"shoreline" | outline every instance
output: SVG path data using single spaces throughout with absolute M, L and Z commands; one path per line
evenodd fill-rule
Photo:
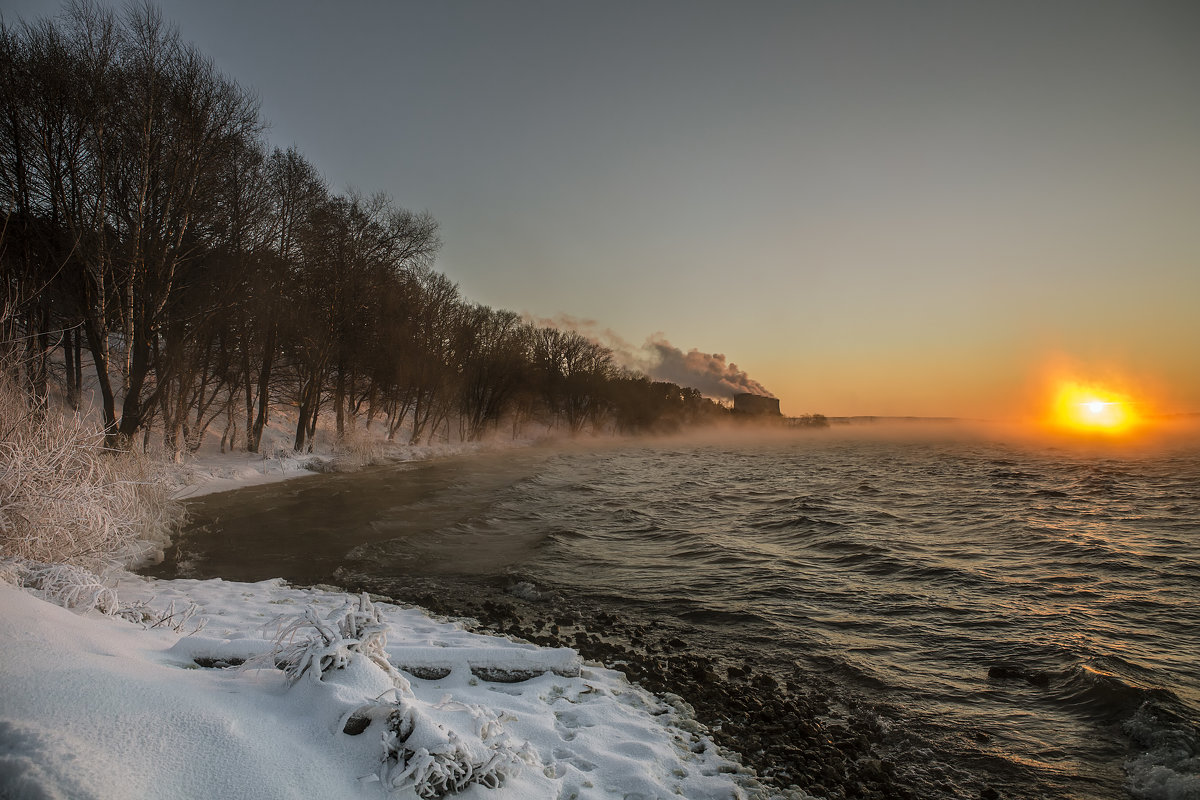
M 241 661 L 270 645 L 267 628 L 280 628 L 279 613 L 316 607 L 320 616 L 354 596 L 332 586 L 295 587 L 278 579 L 249 584 L 222 580 L 156 579 L 121 569 L 109 575 L 118 585 L 97 590 L 102 607 L 74 607 L 93 577 L 79 571 L 69 579 L 86 588 L 37 588 L 19 577 L 23 566 L 11 561 L 0 581 L 4 638 L 21 644 L 0 657 L 0 677 L 11 690 L 0 704 L 0 792 L 3 796 L 116 798 L 130 796 L 188 798 L 216 786 L 237 796 L 298 797 L 317 785 L 327 796 L 408 797 L 423 790 L 400 770 L 419 762 L 423 749 L 384 757 L 382 771 L 376 742 L 390 730 L 367 720 L 368 736 L 351 737 L 351 705 L 376 707 L 387 682 L 360 657 L 349 657 L 345 677 L 340 669 L 289 687 L 275 666 Z M 426 607 L 377 603 L 387 627 L 387 661 L 402 665 L 395 702 L 428 720 L 429 731 L 452 733 L 432 754 L 459 778 L 503 761 L 505 770 L 460 789 L 464 798 L 576 797 L 585 798 L 651 797 L 805 799 L 806 793 L 774 790 L 743 765 L 737 751 L 717 745 L 688 704 L 673 694 L 651 691 L 575 649 L 520 642 L 500 631 L 472 631 Z M 288 461 L 225 455 L 185 465 L 191 482 L 175 492 L 182 499 L 320 474 Z M 443 673 L 404 663 L 423 648 L 436 654 L 481 653 L 485 664 L 499 665 L 499 678 L 460 665 Z M 412 448 L 401 463 L 469 455 L 464 448 Z M 515 654 L 535 668 L 504 677 Z M 536 665 L 561 659 L 573 653 L 575 671 Z M 474 740 L 471 725 L 508 732 Z M 478 722 L 458 719 L 446 710 L 466 709 Z M 393 781 L 394 791 L 385 792 L 380 778 Z
M 827 697 L 805 685 L 800 675 L 778 679 L 760 665 L 720 663 L 719 659 L 696 653 L 685 642 L 686 632 L 671 633 L 652 645 L 637 646 L 656 637 L 643 626 L 619 622 L 613 614 L 568 603 L 566 608 L 541 608 L 519 595 L 457 601 L 423 591 L 394 592 L 372 585 L 339 585 L 349 593 L 366 591 L 446 619 L 474 622 L 474 631 L 549 647 L 570 647 L 587 659 L 624 673 L 629 682 L 657 695 L 682 696 L 721 749 L 737 754 L 771 790 L 781 793 L 809 792 L 824 798 L 915 798 L 894 764 L 875 750 L 883 734 L 867 713 L 827 726 L 820 719 L 830 711 Z M 388 463 L 429 462 L 510 448 L 483 446 L 466 452 L 461 448 L 438 452 L 432 447 L 418 457 Z M 247 486 L 311 476 L 319 472 L 281 470 L 262 481 L 250 476 Z M 188 498 L 242 487 L 235 485 L 194 494 Z
M 444 618 L 474 621 L 472 629 L 546 647 L 571 647 L 587 660 L 604 664 L 656 696 L 682 696 L 718 746 L 737 755 L 771 791 L 817 797 L 910 800 L 921 793 L 904 778 L 904 767 L 878 752 L 887 735 L 870 708 L 854 706 L 833 698 L 809 676 L 796 669 L 789 677 L 777 677 L 773 665 L 733 659 L 693 647 L 686 625 L 638 621 L 576 598 L 563 604 L 559 591 L 540 589 L 527 582 L 520 582 L 495 595 L 468 599 L 462 595 L 439 596 L 426 589 L 403 592 L 380 590 L 380 595 L 411 604 Z M 369 583 L 352 588 L 375 592 Z
M 0 656 L 0 677 L 8 688 L 0 705 L 0 794 L 6 797 L 163 798 L 183 800 L 209 793 L 267 798 L 440 796 L 445 785 L 464 798 L 617 797 L 773 798 L 751 773 L 716 747 L 685 704 L 629 684 L 620 673 L 582 661 L 571 651 L 540 648 L 465 630 L 455 623 L 436 620 L 419 608 L 367 602 L 330 589 L 290 587 L 278 579 L 248 584 L 217 579 L 160 581 L 129 574 L 117 589 L 125 598 L 120 608 L 66 610 L 37 591 L 0 581 L 0 634 L 22 644 Z M 357 605 L 385 636 L 335 641 L 336 649 L 298 634 L 305 620 L 345 620 Z M 287 648 L 299 642 L 308 653 L 314 643 L 334 661 L 296 661 Z
M 177 487 L 172 493 L 173 499 L 184 501 L 209 495 L 336 472 L 351 473 L 368 467 L 427 462 L 487 452 L 499 452 L 536 446 L 539 440 L 518 440 L 511 442 L 460 443 L 455 445 L 414 445 L 382 444 L 365 454 L 313 453 L 297 453 L 289 449 L 276 448 L 270 453 L 206 453 L 174 467 L 178 472 Z

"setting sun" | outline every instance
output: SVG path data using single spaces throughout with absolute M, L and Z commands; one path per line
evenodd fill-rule
M 1074 380 L 1059 384 L 1052 407 L 1051 422 L 1058 427 L 1080 432 L 1121 433 L 1128 431 L 1138 423 L 1139 419 L 1132 399 L 1126 395 L 1099 386 L 1082 384 Z

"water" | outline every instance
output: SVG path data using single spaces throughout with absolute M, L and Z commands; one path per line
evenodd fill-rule
M 818 692 L 819 724 L 863 743 L 840 767 L 847 784 L 795 770 L 783 773 L 809 790 L 818 779 L 834 797 L 854 783 L 846 777 L 868 756 L 890 765 L 898 787 L 922 797 L 975 797 L 992 788 L 1003 797 L 1122 798 L 1199 798 L 1200 786 L 1200 449 L 1180 447 L 1141 453 L 1055 449 L 943 438 L 887 440 L 801 434 L 772 440 L 627 443 L 593 448 L 528 451 L 314 478 L 204 498 L 191 506 L 195 523 L 157 574 L 256 580 L 279 575 L 299 583 L 334 582 L 408 596 L 484 597 L 505 592 L 517 606 L 588 607 L 640 626 L 611 631 L 654 655 L 647 630 L 680 638 L 723 670 L 742 663 Z M 760 686 L 764 695 L 788 690 Z

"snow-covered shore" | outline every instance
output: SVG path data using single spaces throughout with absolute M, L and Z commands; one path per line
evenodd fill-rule
M 382 658 L 373 658 L 338 626 L 360 601 L 331 588 L 294 588 L 276 580 L 250 584 L 223 581 L 153 580 L 119 570 L 105 579 L 116 594 L 90 609 L 94 596 L 82 591 L 83 608 L 62 608 L 65 594 L 18 588 L 20 568 L 9 568 L 0 590 L 0 798 L 61 798 L 323 797 L 334 798 L 432 797 L 453 787 L 463 798 L 735 798 L 768 796 L 750 772 L 719 752 L 681 699 L 656 697 L 569 649 L 549 649 L 469 632 L 453 621 L 437 621 L 418 609 L 377 603 Z M 179 495 L 186 497 L 313 474 L 311 458 L 213 455 L 192 461 Z M 335 668 L 310 669 L 294 681 L 281 667 L 280 647 L 311 639 Z M 409 460 L 456 454 L 461 448 L 409 452 Z
M 210 446 L 191 458 L 178 468 L 179 485 L 173 496 L 181 500 L 252 486 L 273 483 L 333 471 L 351 470 L 372 463 L 391 463 L 426 460 L 467 454 L 488 450 L 528 446 L 531 442 L 519 440 L 514 442 L 468 443 L 433 445 L 403 445 L 376 443 L 368 455 L 334 454 L 328 447 L 315 454 L 298 454 L 283 446 L 271 448 L 268 454 L 238 452 L 217 454 Z
M 578 661 L 578 655 L 470 633 L 453 623 L 433 620 L 419 610 L 379 604 L 387 661 L 412 672 L 381 666 L 342 639 L 342 667 L 310 670 L 291 683 L 272 655 L 278 632 L 312 608 L 318 620 L 334 626 L 358 601 L 336 591 L 290 588 L 279 581 L 245 584 L 220 581 L 155 581 L 125 574 L 117 588 L 122 604 L 161 610 L 198 607 L 180 632 L 95 611 L 78 614 L 0 582 L 0 638 L 6 643 L 0 658 L 0 796 L 16 798 L 161 798 L 224 797 L 285 798 L 377 798 L 392 797 L 436 796 L 438 766 L 464 781 L 463 798 L 732 798 L 761 794 L 754 779 L 717 751 L 681 701 L 657 698 L 626 682 L 622 674 Z M 416 723 L 406 741 L 390 715 L 403 711 Z M 303 624 L 286 638 L 301 642 L 317 628 Z M 339 648 L 315 636 L 331 653 Z M 242 667 L 221 667 L 250 658 Z

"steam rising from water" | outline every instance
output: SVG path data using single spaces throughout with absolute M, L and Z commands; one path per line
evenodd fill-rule
M 728 399 L 739 393 L 747 393 L 775 397 L 772 393 L 720 353 L 705 353 L 694 348 L 685 352 L 671 343 L 660 333 L 653 334 L 640 348 L 632 345 L 609 328 L 602 328 L 597 321 L 561 314 L 553 318 L 526 317 L 534 324 L 572 330 L 613 351 L 615 360 L 621 365 L 644 373 L 653 379 L 667 381 L 695 389 L 708 397 Z

